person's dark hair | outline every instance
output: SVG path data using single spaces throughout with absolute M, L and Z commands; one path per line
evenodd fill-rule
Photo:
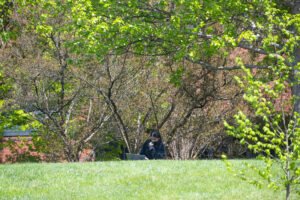
M 161 136 L 159 130 L 155 129 L 153 129 L 152 131 L 151 129 L 150 136 L 161 139 Z

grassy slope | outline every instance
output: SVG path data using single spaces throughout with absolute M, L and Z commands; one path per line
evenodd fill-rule
M 242 199 L 261 200 L 259 199 L 267 200 L 284 199 L 284 192 L 274 192 L 270 189 L 264 188 L 261 190 L 252 185 L 243 182 L 236 178 L 232 177 L 232 174 L 226 170 L 225 164 L 220 161 L 211 160 L 191 161 L 165 161 L 134 161 L 79 163 L 33 164 L 0 165 L 0 199 L 76 199 L 185 199 L 207 199 L 238 200 Z M 241 161 L 233 161 L 240 165 Z M 254 175 L 249 172 L 250 177 Z

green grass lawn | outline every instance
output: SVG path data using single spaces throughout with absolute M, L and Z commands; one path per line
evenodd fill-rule
M 267 200 L 284 199 L 285 191 L 275 192 L 265 187 L 261 189 L 237 179 L 226 169 L 225 165 L 222 161 L 216 160 L 182 161 L 161 160 L 159 161 L 125 161 L 82 163 L 61 163 L 39 164 L 26 164 L 0 165 L 0 199 L 20 199 L 24 200 L 41 199 L 105 199 L 167 199 L 202 199 L 213 200 L 217 199 L 228 200 L 242 200 L 247 199 L 256 200 Z M 252 163 L 260 165 L 261 161 L 251 160 Z M 241 167 L 241 161 L 231 161 Z M 248 176 L 255 176 L 250 171 Z M 298 197 L 292 196 L 292 199 L 298 199 Z

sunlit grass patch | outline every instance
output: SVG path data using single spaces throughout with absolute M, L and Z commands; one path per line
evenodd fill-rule
M 222 161 L 216 160 L 182 161 L 161 160 L 157 161 L 120 161 L 110 162 L 76 163 L 28 164 L 4 165 L 0 165 L 0 199 L 92 199 L 211 199 L 238 199 L 247 199 L 251 200 L 260 199 L 269 200 L 280 199 L 284 199 L 284 192 L 275 192 L 265 187 L 261 189 L 243 182 L 235 177 L 226 169 L 225 165 Z M 240 165 L 242 161 L 233 161 L 235 164 Z M 251 162 L 260 165 L 259 161 L 250 161 Z M 255 176 L 250 171 L 248 176 Z

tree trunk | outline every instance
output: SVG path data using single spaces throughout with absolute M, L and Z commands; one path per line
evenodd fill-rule
M 290 184 L 287 184 L 286 189 L 286 200 L 289 200 L 290 196 Z
M 297 64 L 299 63 L 300 59 L 300 49 L 298 45 L 297 45 L 293 52 L 295 61 L 292 64 L 292 75 L 291 80 L 294 82 L 298 82 L 300 79 L 300 75 L 296 74 L 299 73 L 300 73 L 300 69 L 297 69 Z M 296 101 L 294 105 L 294 112 L 300 113 L 300 85 L 299 83 L 292 86 L 292 95 L 296 96 L 299 99 L 296 99 Z M 289 200 L 291 191 L 290 190 L 290 186 L 291 186 L 289 182 L 290 180 L 290 174 L 289 165 L 290 165 L 289 161 L 289 157 L 288 156 L 286 167 L 287 173 L 286 177 L 288 182 L 286 186 L 286 200 Z M 299 14 L 300 12 L 300 0 L 294 0 L 294 5 L 292 8 L 292 14 Z M 289 154 L 288 150 L 289 148 L 288 141 L 288 137 L 287 140 L 287 154 Z M 296 28 L 294 28 L 294 35 L 296 35 L 298 34 Z
M 292 74 L 295 77 L 292 77 L 292 81 L 298 81 L 299 77 L 300 79 L 299 75 L 296 74 L 299 73 L 300 73 L 300 69 L 297 69 L 296 67 L 300 60 L 300 48 L 297 46 L 294 50 L 294 54 L 295 60 L 292 64 L 293 69 Z M 295 84 L 292 88 L 292 94 L 298 98 L 295 103 L 294 108 L 294 112 L 300 113 L 300 84 Z M 299 14 L 300 12 L 300 0 L 295 0 L 294 3 L 293 10 L 293 14 Z M 294 28 L 295 33 L 293 34 L 295 35 L 299 34 L 295 31 L 298 31 Z

